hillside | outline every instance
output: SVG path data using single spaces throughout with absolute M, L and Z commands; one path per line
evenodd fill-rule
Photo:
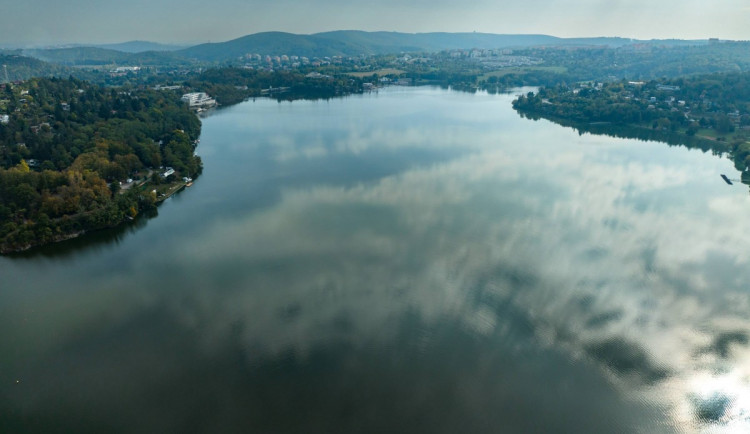
M 5 122 L 0 122 L 0 253 L 5 253 L 76 236 L 84 232 L 117 225 L 144 210 L 152 209 L 158 196 L 152 192 L 172 183 L 167 175 L 159 177 L 160 166 L 170 166 L 178 176 L 192 177 L 201 172 L 201 160 L 194 154 L 196 141 L 200 132 L 200 122 L 175 93 L 146 90 L 124 92 L 73 79 L 33 79 L 13 86 L 3 86 L 0 92 L 0 111 L 10 114 Z M 121 180 L 131 188 L 120 190 Z
M 274 54 L 293 53 L 301 56 L 316 57 L 360 54 L 363 50 L 370 53 L 370 49 L 351 42 L 324 38 L 313 35 L 302 35 L 280 32 L 265 32 L 246 36 L 225 42 L 219 43 L 206 43 L 175 52 L 185 57 L 202 61 L 219 61 L 235 59 L 248 53 Z
M 23 50 L 23 55 L 49 62 L 70 66 L 93 65 L 109 65 L 116 64 L 121 66 L 126 65 L 138 66 L 161 65 L 177 65 L 186 63 L 185 59 L 171 51 L 151 51 L 135 53 L 128 53 L 111 49 L 96 47 L 74 47 L 72 48 L 44 49 L 31 49 Z
M 540 46 L 588 45 L 603 45 L 613 47 L 631 43 L 631 39 L 617 38 L 582 38 L 568 39 L 545 35 L 517 35 L 477 33 L 449 33 L 441 32 L 408 34 L 410 33 L 384 32 L 343 31 L 334 31 L 314 35 L 327 39 L 339 41 L 356 41 L 359 45 L 371 47 L 378 54 L 387 54 L 403 51 L 438 51 L 456 49 L 468 49 L 475 48 L 480 49 L 513 48 Z
M 26 80 L 33 77 L 65 76 L 70 74 L 70 70 L 62 66 L 49 63 L 36 59 L 9 52 L 11 54 L 0 54 L 0 65 L 5 65 L 9 81 L 17 81 Z M 0 83 L 6 81 L 5 71 L 0 68 Z
M 349 30 L 303 35 L 280 32 L 266 32 L 249 35 L 226 42 L 202 44 L 175 52 L 186 57 L 202 61 L 224 61 L 234 59 L 248 53 L 271 54 L 271 55 L 292 54 L 309 57 L 370 55 L 406 52 L 431 52 L 451 49 L 488 48 L 515 48 L 539 46 L 592 45 L 603 45 L 615 47 L 633 43 L 631 39 L 617 38 L 583 38 L 567 39 L 544 35 L 506 35 L 479 33 L 419 33 L 375 32 L 353 31 Z
M 247 54 L 278 55 L 286 54 L 309 57 L 376 55 L 410 52 L 436 52 L 455 49 L 479 49 L 549 47 L 596 47 L 619 48 L 636 44 L 652 46 L 685 46 L 706 45 L 708 41 L 666 40 L 643 41 L 613 37 L 587 38 L 562 38 L 546 35 L 510 35 L 479 33 L 419 33 L 373 32 L 346 30 L 305 35 L 280 32 L 266 32 L 253 34 L 224 42 L 202 44 L 182 49 L 172 46 L 140 41 L 94 46 L 80 46 L 64 48 L 23 50 L 22 54 L 45 61 L 70 66 L 93 65 L 174 66 L 200 62 L 218 63 L 231 62 Z
M 161 52 L 166 51 L 173 51 L 186 48 L 186 46 L 163 44 L 146 41 L 127 41 L 129 42 L 97 45 L 97 47 L 107 49 L 119 51 L 127 53 L 141 53 L 151 51 Z

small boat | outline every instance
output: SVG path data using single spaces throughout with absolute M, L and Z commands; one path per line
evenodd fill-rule
M 191 187 L 193 184 L 193 182 L 188 182 L 186 185 L 186 187 Z

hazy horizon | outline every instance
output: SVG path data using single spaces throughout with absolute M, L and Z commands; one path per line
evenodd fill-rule
M 88 44 L 106 44 L 130 41 L 151 41 L 166 44 L 189 45 L 206 42 L 221 42 L 264 31 L 279 31 L 300 34 L 310 34 L 335 30 L 392 31 L 408 33 L 452 32 L 475 32 L 501 34 L 542 34 L 561 37 L 619 37 L 639 39 L 715 39 L 750 40 L 750 30 L 746 25 L 750 12 L 750 7 L 744 0 L 721 0 L 714 2 L 666 0 L 658 3 L 642 0 L 628 2 L 595 0 L 533 0 L 499 3 L 483 0 L 459 4 L 442 0 L 416 0 L 405 4 L 392 0 L 385 0 L 374 7 L 368 1 L 316 0 L 302 4 L 290 0 L 242 2 L 238 0 L 218 0 L 210 3 L 193 0 L 134 0 L 128 3 L 103 3 L 90 0 L 72 0 L 63 4 L 46 0 L 30 0 L 6 5 L 0 20 L 0 46 Z
M 634 38 L 616 35 L 608 36 L 601 35 L 587 36 L 561 36 L 552 34 L 538 33 L 501 33 L 479 32 L 444 32 L 440 31 L 430 32 L 406 32 L 394 31 L 347 29 L 338 29 L 319 32 L 307 33 L 299 33 L 269 30 L 267 31 L 244 34 L 224 40 L 215 40 L 172 42 L 166 42 L 155 40 L 135 39 L 101 42 L 103 41 L 94 41 L 82 42 L 78 41 L 50 43 L 26 43 L 6 44 L 0 43 L 0 48 L 10 49 L 33 48 L 61 48 L 79 46 L 97 46 L 118 45 L 132 43 L 141 43 L 154 44 L 184 48 L 207 43 L 220 43 L 229 41 L 258 33 L 269 33 L 273 32 L 286 33 L 301 35 L 312 35 L 330 32 L 343 31 L 361 31 L 374 33 L 383 32 L 387 32 L 407 34 L 419 34 L 442 33 L 462 34 L 474 33 L 517 36 L 536 35 L 541 35 L 568 39 L 569 38 L 620 38 L 645 41 L 652 40 L 706 40 L 710 38 Z

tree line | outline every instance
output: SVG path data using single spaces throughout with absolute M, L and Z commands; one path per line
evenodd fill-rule
M 128 178 L 146 178 L 148 174 L 158 173 L 160 167 L 170 166 L 185 176 L 195 176 L 202 170 L 200 158 L 194 155 L 195 142 L 200 132 L 200 121 L 179 99 L 176 94 L 145 89 L 104 88 L 76 79 L 38 78 L 13 86 L 7 85 L 0 87 L 0 114 L 8 113 L 8 123 L 0 123 L 0 250 L 6 252 L 67 238 L 82 232 L 116 225 L 146 209 L 154 208 L 156 197 L 140 188 L 120 191 L 120 183 Z

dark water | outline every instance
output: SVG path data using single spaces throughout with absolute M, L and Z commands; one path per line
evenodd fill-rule
M 267 432 L 271 433 L 642 432 L 742 432 L 750 429 L 750 297 L 747 284 L 750 276 L 750 197 L 745 186 L 726 186 L 718 174 L 740 177 L 727 159 L 664 144 L 586 135 L 547 122 L 522 119 L 510 108 L 511 95 L 463 94 L 428 88 L 396 89 L 333 101 L 281 103 L 262 99 L 221 110 L 205 119 L 200 153 L 206 170 L 193 187 L 162 204 L 157 218 L 139 220 L 136 225 L 0 260 L 0 432 Z

